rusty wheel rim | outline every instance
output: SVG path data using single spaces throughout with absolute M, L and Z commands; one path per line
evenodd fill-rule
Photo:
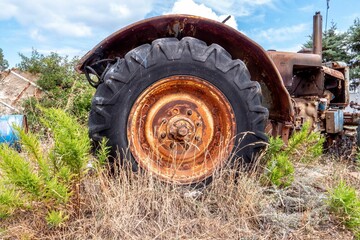
M 236 124 L 233 110 L 227 99 L 220 90 L 208 82 L 200 78 L 192 76 L 172 76 L 160 80 L 149 87 L 138 97 L 131 110 L 128 119 L 127 135 L 131 153 L 141 168 L 146 170 L 165 181 L 183 184 L 189 184 L 201 181 L 208 177 L 229 158 L 235 142 Z

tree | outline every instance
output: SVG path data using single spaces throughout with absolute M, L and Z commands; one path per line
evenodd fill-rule
M 351 67 L 350 70 L 350 75 L 351 79 L 360 78 L 360 19 L 358 18 L 354 20 L 354 24 L 349 28 L 348 33 L 349 37 L 348 38 L 348 49 L 350 52 L 351 59 L 350 62 Z
M 343 61 L 348 63 L 350 61 L 351 57 L 348 52 L 347 50 L 348 40 L 348 33 L 341 33 L 337 31 L 337 27 L 335 23 L 331 21 L 331 25 L 330 29 L 323 33 L 323 44 L 322 51 L 323 59 L 325 62 L 330 61 Z M 306 48 L 312 48 L 313 45 L 312 40 L 312 35 L 309 36 L 310 39 L 304 44 L 302 45 Z
M 354 24 L 350 27 L 348 31 L 349 39 L 349 49 L 353 52 L 351 53 L 355 54 L 358 59 L 358 61 L 360 61 L 359 57 L 360 53 L 360 19 L 358 18 L 354 20 Z
M 61 92 L 65 89 L 69 89 L 72 85 L 75 79 L 74 75 L 75 73 L 73 68 L 75 60 L 69 61 L 67 57 L 63 57 L 58 54 L 53 52 L 46 56 L 33 49 L 30 57 L 28 57 L 23 54 L 19 53 L 21 61 L 17 66 L 20 70 L 29 72 L 35 74 L 39 74 L 40 77 L 37 84 L 45 90 L 58 90 Z
M 349 27 L 348 31 L 344 33 L 337 32 L 336 24 L 332 21 L 330 29 L 323 34 L 323 57 L 324 61 L 345 61 L 350 67 L 350 79 L 360 78 L 360 19 L 356 18 L 353 25 Z M 309 40 L 303 45 L 306 48 L 312 48 L 312 36 L 309 36 Z
M 78 60 L 75 58 L 69 60 L 67 56 L 63 57 L 58 54 L 53 52 L 47 55 L 41 54 L 37 50 L 33 49 L 30 56 L 19 53 L 21 59 L 20 63 L 16 65 L 20 70 L 32 73 L 38 76 L 37 84 L 47 93 L 39 100 L 29 98 L 24 104 L 25 112 L 27 115 L 31 128 L 36 129 L 40 126 L 37 124 L 40 113 L 32 107 L 36 104 L 46 108 L 53 107 L 65 109 L 76 116 L 82 122 L 87 121 L 88 113 L 91 107 L 91 99 L 95 90 L 87 82 L 85 77 L 77 73 L 74 67 Z
M 348 39 L 348 35 L 345 31 L 345 33 L 340 33 L 337 31 L 337 27 L 335 23 L 331 21 L 331 26 L 329 30 L 324 33 L 323 40 L 323 58 L 325 62 L 328 61 L 343 61 L 347 63 L 350 61 L 351 57 L 349 54 L 347 50 Z
M 9 65 L 7 60 L 5 59 L 4 58 L 3 51 L 0 47 L 0 71 L 3 71 L 8 68 Z

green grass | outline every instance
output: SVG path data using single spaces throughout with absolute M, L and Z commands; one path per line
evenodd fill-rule
M 64 213 L 64 212 L 60 210 L 60 211 L 53 210 L 47 213 L 49 214 L 46 216 L 46 220 L 49 226 L 52 227 L 59 227 L 63 225 L 69 217 L 69 216 Z
M 84 128 L 70 115 L 62 110 L 56 109 L 49 109 L 39 108 L 42 113 L 42 122 L 54 139 L 54 144 L 45 152 L 41 147 L 39 137 L 30 132 L 26 133 L 21 128 L 15 127 L 19 135 L 23 151 L 21 154 L 4 143 L 0 147 L 0 183 L 2 183 L 0 189 L 0 217 L 3 218 L 10 216 L 16 209 L 24 209 L 24 206 L 38 208 L 47 209 L 49 213 L 46 218 L 50 225 L 56 226 L 67 219 L 65 216 L 72 198 L 79 199 L 79 189 L 78 185 L 86 171 L 86 165 L 90 158 L 89 152 L 91 147 L 86 128 Z M 72 201 L 79 205 L 80 201 Z
M 22 206 L 23 204 L 19 194 L 13 189 L 9 187 L 3 182 L 1 182 L 0 191 L 0 219 L 2 219 L 6 218 L 12 214 L 17 208 Z
M 356 193 L 355 187 L 350 186 L 343 181 L 340 181 L 337 186 L 329 190 L 328 195 L 329 196 L 328 203 L 330 209 L 344 225 L 354 233 L 356 239 L 360 239 L 360 200 Z
M 294 169 L 293 162 L 311 163 L 320 157 L 323 151 L 323 145 L 325 138 L 318 132 L 310 132 L 310 124 L 306 122 L 300 131 L 293 133 L 286 146 L 280 137 L 269 137 L 269 145 L 265 157 L 267 162 L 264 175 L 262 179 L 262 182 L 268 185 L 270 184 L 279 187 L 287 187 L 291 185 L 294 179 Z
M 294 179 L 294 167 L 290 160 L 288 159 L 288 155 L 284 154 L 278 154 L 278 155 L 268 162 L 266 168 L 267 169 L 266 176 L 270 183 L 278 187 L 287 187 L 291 185 Z

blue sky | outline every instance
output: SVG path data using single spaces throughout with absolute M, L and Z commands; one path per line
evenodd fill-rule
M 221 21 L 228 15 L 233 15 L 228 24 L 242 32 L 257 42 L 266 49 L 273 49 L 285 51 L 297 51 L 312 32 L 312 16 L 317 11 L 321 11 L 325 28 L 326 0 L 305 0 L 301 1 L 289 0 L 170 0 L 109 0 L 105 1 L 91 0 L 64 0 L 60 1 L 38 0 L 27 1 L 23 0 L 0 0 L 0 46 L 11 67 L 15 66 L 20 61 L 19 52 L 29 56 L 33 48 L 44 54 L 54 52 L 71 57 L 76 56 L 81 56 L 107 36 L 117 30 L 133 22 L 154 16 L 171 13 L 182 13 L 198 15 Z M 328 27 L 331 21 L 336 23 L 339 31 L 346 31 L 356 18 L 360 18 L 360 0 L 330 0 L 329 4 Z

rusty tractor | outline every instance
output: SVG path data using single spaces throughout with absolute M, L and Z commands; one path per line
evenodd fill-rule
M 266 51 L 246 36 L 223 23 L 196 16 L 184 15 L 165 15 L 144 20 L 123 28 L 106 38 L 85 55 L 77 66 L 77 70 L 85 74 L 90 84 L 97 89 L 92 101 L 92 107 L 89 118 L 89 134 L 95 143 L 106 137 L 111 148 L 111 154 L 131 163 L 134 171 L 141 169 L 150 172 L 161 180 L 183 184 L 191 184 L 205 181 L 210 178 L 214 171 L 225 164 L 230 164 L 240 158 L 244 164 L 251 164 L 266 144 L 268 134 L 280 137 L 286 142 L 291 134 L 308 121 L 311 125 L 313 131 L 320 131 L 326 135 L 328 146 L 339 145 L 350 145 L 345 149 L 351 149 L 355 146 L 358 121 L 358 115 L 354 113 L 345 113 L 344 108 L 349 104 L 348 77 L 348 68 L 340 63 L 322 63 L 322 16 L 318 13 L 314 14 L 313 49 L 296 53 L 273 51 Z

